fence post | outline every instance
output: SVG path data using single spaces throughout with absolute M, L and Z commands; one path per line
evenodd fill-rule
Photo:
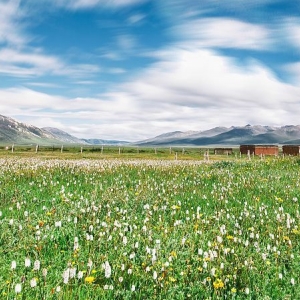
M 154 151 L 155 149 L 155 154 L 157 154 L 157 149 L 155 147 Z
M 35 152 L 37 153 L 39 148 L 39 145 L 37 143 Z
M 101 150 L 101 154 L 103 154 L 103 146 L 102 144 Z
M 175 154 L 175 160 L 177 160 L 178 156 L 176 151 Z
M 15 145 L 13 143 L 12 148 L 12 153 L 14 153 L 14 149 Z
M 82 145 L 80 150 L 81 154 L 83 153 L 83 149 Z
M 249 160 L 251 160 L 251 157 L 250 150 L 247 150 L 248 161 Z
M 61 147 L 61 153 L 63 153 L 63 144 Z

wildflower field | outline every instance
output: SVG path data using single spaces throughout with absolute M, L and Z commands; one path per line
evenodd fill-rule
M 300 189 L 300 164 L 297 158 L 272 158 L 248 161 L 244 159 L 206 163 L 199 161 L 141 160 L 123 160 L 119 159 L 101 160 L 62 160 L 35 158 L 0 158 L 0 299 L 216 299 L 300 299 L 300 218 L 299 211 Z

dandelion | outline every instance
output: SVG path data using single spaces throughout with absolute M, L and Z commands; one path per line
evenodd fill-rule
M 58 228 L 62 226 L 62 222 L 60 221 L 56 221 L 55 223 L 55 227 L 59 227 Z
M 48 272 L 46 268 L 43 268 L 42 270 L 42 274 L 44 278 L 46 277 Z
M 20 293 L 22 289 L 22 285 L 19 283 L 15 285 L 15 293 Z
M 67 269 L 63 272 L 62 278 L 63 276 L 63 281 L 65 284 L 69 284 L 68 283 L 70 277 L 70 273 L 69 268 Z
M 247 294 L 247 296 L 250 292 L 250 290 L 247 286 L 247 288 L 245 288 L 245 294 Z
M 79 246 L 78 237 L 75 237 L 74 239 L 74 243 L 73 250 L 75 251 L 79 249 Z
M 37 286 L 37 279 L 36 278 L 32 278 L 30 281 L 30 286 L 33 288 Z
M 83 277 L 83 272 L 81 271 L 79 271 L 77 275 L 78 280 L 79 279 L 82 279 Z
M 11 265 L 11 269 L 14 270 L 16 269 L 16 261 L 12 261 Z
M 92 260 L 90 259 L 89 258 L 87 265 L 90 269 L 91 268 L 93 264 Z
M 153 273 L 153 279 L 156 280 L 158 275 L 157 276 L 157 272 L 155 270 Z
M 38 271 L 40 268 L 40 261 L 38 260 L 37 259 L 34 263 L 33 271 L 34 269 L 34 271 Z
M 136 288 L 134 284 L 133 286 L 132 284 L 131 291 L 134 292 Z
M 213 282 L 213 285 L 215 289 L 220 289 L 224 287 L 224 284 L 222 280 L 221 279 L 217 279 L 217 280 Z
M 295 283 L 295 279 L 293 278 L 291 278 L 291 284 L 294 285 Z
M 70 268 L 69 273 L 70 271 L 70 276 L 71 280 L 73 278 L 75 278 L 76 274 L 76 267 L 74 268 Z
M 278 276 L 281 281 L 283 277 L 282 273 L 279 273 Z
M 123 277 L 119 277 L 119 279 L 118 279 L 120 283 L 123 282 Z
M 56 287 L 56 291 L 58 294 L 61 290 L 61 287 L 59 286 Z
M 90 284 L 94 282 L 95 281 L 95 277 L 91 276 L 87 276 L 89 277 L 86 277 L 84 281 L 86 282 L 84 283 L 89 283 Z
M 110 278 L 112 270 L 111 271 L 111 267 L 108 261 L 106 261 L 105 264 L 105 276 L 106 278 Z
M 30 267 L 31 263 L 30 259 L 28 258 L 26 258 L 25 261 L 25 267 Z

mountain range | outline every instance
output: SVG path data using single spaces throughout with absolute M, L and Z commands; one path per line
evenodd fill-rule
M 190 131 L 186 132 L 176 131 L 160 135 L 150 139 L 138 142 L 138 144 L 142 146 L 153 145 L 192 145 L 197 146 L 220 145 L 229 145 L 252 144 L 300 144 L 300 125 L 289 125 L 278 127 L 255 125 L 253 126 L 249 124 L 245 126 L 217 127 L 204 131 Z
M 36 144 L 48 146 L 49 145 L 73 144 L 88 145 L 98 145 L 100 144 L 111 145 L 125 144 L 129 142 L 121 141 L 110 140 L 90 139 L 80 139 L 61 130 L 56 128 L 50 127 L 38 128 L 38 127 L 19 122 L 9 117 L 4 116 L 0 114 L 0 144 L 4 145 L 9 144 L 29 145 Z
M 25 124 L 8 117 L 0 115 L 0 144 L 17 144 L 28 145 L 32 144 L 47 145 L 75 144 L 86 145 L 124 145 L 129 144 L 139 146 L 196 146 L 223 145 L 258 144 L 300 144 L 300 125 L 289 125 L 278 127 L 270 126 L 254 125 L 223 127 L 217 127 L 203 131 L 188 131 L 184 132 L 180 131 L 168 132 L 152 138 L 132 143 L 126 141 L 95 139 L 80 139 L 61 130 L 56 128 L 50 127 L 39 128 L 34 126 Z

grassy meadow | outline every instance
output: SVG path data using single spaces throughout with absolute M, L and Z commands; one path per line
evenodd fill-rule
M 112 158 L 94 159 L 71 155 L 66 159 L 33 155 L 13 155 L 6 153 L 0 159 L 0 299 L 226 299 L 300 299 L 300 218 L 299 211 L 300 189 L 300 164 L 298 158 L 271 158 L 246 160 L 246 158 L 205 162 L 193 159 L 152 159 Z

